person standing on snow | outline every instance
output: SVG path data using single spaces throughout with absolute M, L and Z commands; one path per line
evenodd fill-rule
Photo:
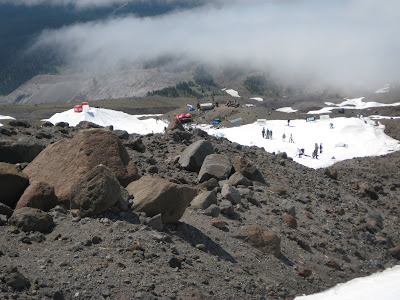
M 319 147 L 320 149 L 320 155 L 322 152 L 322 148 L 323 150 L 322 144 L 321 142 Z
M 287 123 L 288 121 L 288 126 L 290 126 L 290 121 L 292 120 L 288 119 Z
M 266 136 L 266 137 L 264 138 L 269 139 L 269 135 L 270 133 L 269 129 L 267 129 Z
M 262 132 L 262 138 L 264 138 L 265 134 L 265 127 L 263 127 Z
M 285 142 L 286 136 L 284 132 L 282 136 L 282 141 Z
M 290 134 L 289 143 L 294 143 L 292 134 Z
M 318 154 L 319 147 L 317 143 L 315 143 L 315 149 L 314 152 L 315 150 Z
M 270 130 L 269 135 L 269 139 L 273 140 L 272 139 L 272 130 Z

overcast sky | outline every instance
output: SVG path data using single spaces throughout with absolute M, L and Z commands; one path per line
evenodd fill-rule
M 400 78 L 400 0 L 339 0 L 335 1 L 321 0 L 292 0 L 270 1 L 247 0 L 225 1 L 221 0 L 209 1 L 203 0 L 211 4 L 190 10 L 175 12 L 162 16 L 147 18 L 139 18 L 128 16 L 69 26 L 58 30 L 44 31 L 36 41 L 36 47 L 51 47 L 63 54 L 71 65 L 79 65 L 87 70 L 97 71 L 112 70 L 121 66 L 139 65 L 144 61 L 163 55 L 175 55 L 183 59 L 192 59 L 215 65 L 244 64 L 292 80 L 301 79 L 314 81 L 323 84 L 344 86 L 361 84 L 378 85 Z M 75 0 L 64 0 L 70 2 Z

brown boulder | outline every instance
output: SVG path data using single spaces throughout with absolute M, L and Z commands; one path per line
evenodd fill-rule
M 16 204 L 26 188 L 29 184 L 29 180 L 27 176 L 16 168 L 14 165 L 6 163 L 0 163 L 0 202 L 12 208 L 15 207 Z
M 97 165 L 102 164 L 108 167 L 115 175 L 122 186 L 125 186 L 138 177 L 133 162 L 130 162 L 129 156 L 125 148 L 119 138 L 110 131 L 103 129 L 91 129 L 79 131 L 73 139 L 64 139 L 56 143 L 49 146 L 44 150 L 24 169 L 24 173 L 33 181 L 41 181 L 53 186 L 56 194 L 62 202 L 67 201 L 72 191 L 72 186 L 83 176 Z
M 127 203 L 129 196 L 125 189 L 121 186 L 113 173 L 104 165 L 98 165 L 84 176 L 73 186 L 70 199 L 71 209 L 76 209 L 79 216 L 93 216 L 109 209 L 118 203 Z M 128 204 L 119 206 L 128 207 Z
M 266 254 L 274 254 L 277 258 L 280 254 L 280 237 L 275 233 L 266 229 L 253 225 L 245 226 L 241 227 L 241 232 L 237 233 L 234 237 L 243 240 L 248 243 L 252 246 L 260 250 Z
M 180 120 L 175 117 L 171 118 L 170 122 L 165 132 L 166 133 L 173 130 L 177 129 L 181 131 L 185 131 L 185 130 Z
M 36 208 L 40 209 L 44 211 L 48 211 L 52 208 L 57 205 L 58 201 L 58 197 L 55 195 L 54 188 L 46 183 L 42 182 L 34 182 L 30 184 L 21 197 L 18 202 L 15 209 L 19 209 L 23 207 L 29 207 Z
M 361 184 L 360 188 L 360 192 L 366 196 L 374 200 L 376 200 L 378 199 L 378 195 L 370 184 L 366 182 L 365 182 Z
M 235 171 L 241 173 L 242 175 L 250 180 L 259 182 L 265 184 L 266 182 L 263 176 L 259 170 L 253 165 L 249 162 L 247 162 L 244 158 L 239 156 L 235 156 L 232 161 L 233 169 L 234 167 Z
M 389 249 L 389 253 L 395 258 L 399 260 L 400 260 L 400 242 L 393 248 Z
M 182 216 L 190 203 L 196 195 L 197 190 L 189 187 L 172 183 L 157 176 L 150 176 L 148 175 L 128 185 L 126 189 L 130 194 L 134 196 L 134 203 L 132 207 L 135 210 L 145 212 L 147 216 L 153 217 L 154 216 L 161 213 L 163 224 L 176 223 Z
M 312 271 L 309 269 L 301 269 L 298 273 L 299 276 L 306 278 L 311 276 L 312 275 Z
M 296 229 L 297 227 L 297 222 L 294 216 L 288 214 L 284 214 L 282 217 L 283 221 L 291 228 Z

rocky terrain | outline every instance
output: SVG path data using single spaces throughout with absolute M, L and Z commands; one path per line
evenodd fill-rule
M 22 85 L 14 91 L 0 100 L 5 103 L 22 104 L 57 103 L 61 103 L 88 100 L 113 99 L 129 97 L 143 97 L 149 92 L 171 86 L 186 80 L 188 75 L 184 73 L 177 73 L 161 72 L 151 69 L 145 70 L 132 70 L 93 77 L 82 75 L 71 75 L 67 76 L 55 75 L 40 75 L 36 76 Z
M 400 151 L 386 156 L 357 159 L 341 162 L 328 169 L 312 170 L 295 163 L 283 153 L 270 154 L 259 148 L 243 146 L 210 136 L 201 130 L 183 131 L 180 122 L 172 122 L 165 134 L 133 135 L 83 122 L 74 128 L 65 123 L 56 124 L 46 123 L 39 127 L 14 119 L 0 129 L 0 299 L 292 299 L 296 296 L 318 292 L 350 279 L 367 275 L 398 264 L 400 257 L 400 210 L 399 206 L 400 176 Z M 389 135 L 398 139 L 400 124 L 397 120 L 385 120 Z

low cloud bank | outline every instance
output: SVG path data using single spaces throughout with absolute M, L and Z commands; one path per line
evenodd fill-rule
M 400 9 L 400 2 L 393 0 L 382 1 L 372 0 L 325 1 L 321 0 L 275 1 L 239 1 L 207 1 L 216 5 L 208 5 L 191 10 L 171 13 L 163 16 L 143 18 L 129 16 L 73 25 L 56 30 L 44 31 L 38 38 L 33 49 L 40 48 L 53 49 L 63 55 L 70 66 L 79 67 L 81 71 L 100 72 L 134 66 L 141 66 L 143 62 L 163 56 L 178 57 L 182 60 L 198 61 L 216 66 L 244 65 L 256 68 L 292 82 L 305 82 L 335 87 L 357 85 L 379 85 L 400 78 L 400 38 L 400 20 L 397 13 Z

